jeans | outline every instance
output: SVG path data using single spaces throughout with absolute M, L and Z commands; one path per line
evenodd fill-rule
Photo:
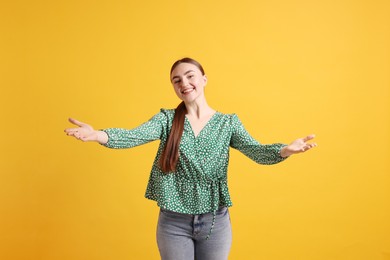
M 214 213 L 209 213 L 194 215 L 177 213 L 160 208 L 157 230 L 157 240 L 158 246 L 162 260 L 227 260 L 231 246 L 232 240 L 232 235 L 230 217 L 229 212 L 227 207 L 223 207 L 215 212 L 214 226 L 212 228 Z

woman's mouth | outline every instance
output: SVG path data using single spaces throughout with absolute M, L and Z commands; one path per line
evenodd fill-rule
M 194 88 L 188 88 L 181 91 L 182 94 L 188 94 L 194 91 L 195 90 L 195 86 Z

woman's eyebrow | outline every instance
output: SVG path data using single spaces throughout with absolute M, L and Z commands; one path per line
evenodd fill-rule
M 185 72 L 184 75 L 186 75 L 191 72 L 196 72 L 193 70 L 189 70 Z M 180 78 L 180 77 L 176 75 L 177 76 L 172 77 L 171 81 L 172 80 L 174 80 L 176 78 Z

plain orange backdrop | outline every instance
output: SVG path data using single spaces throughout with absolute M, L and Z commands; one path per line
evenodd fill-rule
M 232 151 L 229 172 L 229 184 L 234 205 L 231 209 L 234 240 L 230 259 L 305 260 L 390 260 L 390 152 L 389 148 L 390 120 L 390 2 L 385 0 L 337 1 L 282 0 L 168 1 L 20 1 L 2 1 L 0 11 L 0 113 L 1 117 L 0 184 L 0 260 L 56 260 L 159 259 L 155 236 L 158 207 L 143 197 L 151 166 L 157 147 L 157 142 L 128 150 L 110 150 L 96 144 L 79 142 L 66 136 L 62 131 L 69 125 L 66 118 L 73 117 L 99 128 L 116 127 L 132 128 L 147 120 L 162 108 L 173 108 L 179 103 L 169 82 L 169 68 L 174 61 L 185 56 L 193 57 L 202 63 L 208 76 L 207 95 L 210 106 L 224 113 L 237 113 L 250 133 L 262 143 L 287 142 L 314 132 L 319 146 L 306 154 L 292 157 L 280 164 L 272 166 L 257 165 L 238 152 Z

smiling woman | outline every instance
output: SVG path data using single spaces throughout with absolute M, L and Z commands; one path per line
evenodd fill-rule
M 227 173 L 230 147 L 238 150 L 257 163 L 270 165 L 281 162 L 291 155 L 307 151 L 316 146 L 316 143 L 308 143 L 315 135 L 310 135 L 296 140 L 288 145 L 279 143 L 271 144 L 262 144 L 255 140 L 246 130 L 236 114 L 224 114 L 215 110 L 208 105 L 204 94 L 207 78 L 201 65 L 190 57 L 175 61 L 171 69 L 171 82 L 178 98 L 182 101 L 176 109 L 163 109 L 149 120 L 140 126 L 130 130 L 117 128 L 111 128 L 98 131 L 89 125 L 73 119 L 69 121 L 78 127 L 64 130 L 67 134 L 83 141 L 95 141 L 109 148 L 130 148 L 160 139 L 160 144 L 154 161 L 145 196 L 149 199 L 156 201 L 160 209 L 157 231 L 157 241 L 162 259 L 207 259 L 218 260 L 227 259 L 230 251 L 232 237 L 229 213 L 228 209 L 232 204 L 227 183 Z

